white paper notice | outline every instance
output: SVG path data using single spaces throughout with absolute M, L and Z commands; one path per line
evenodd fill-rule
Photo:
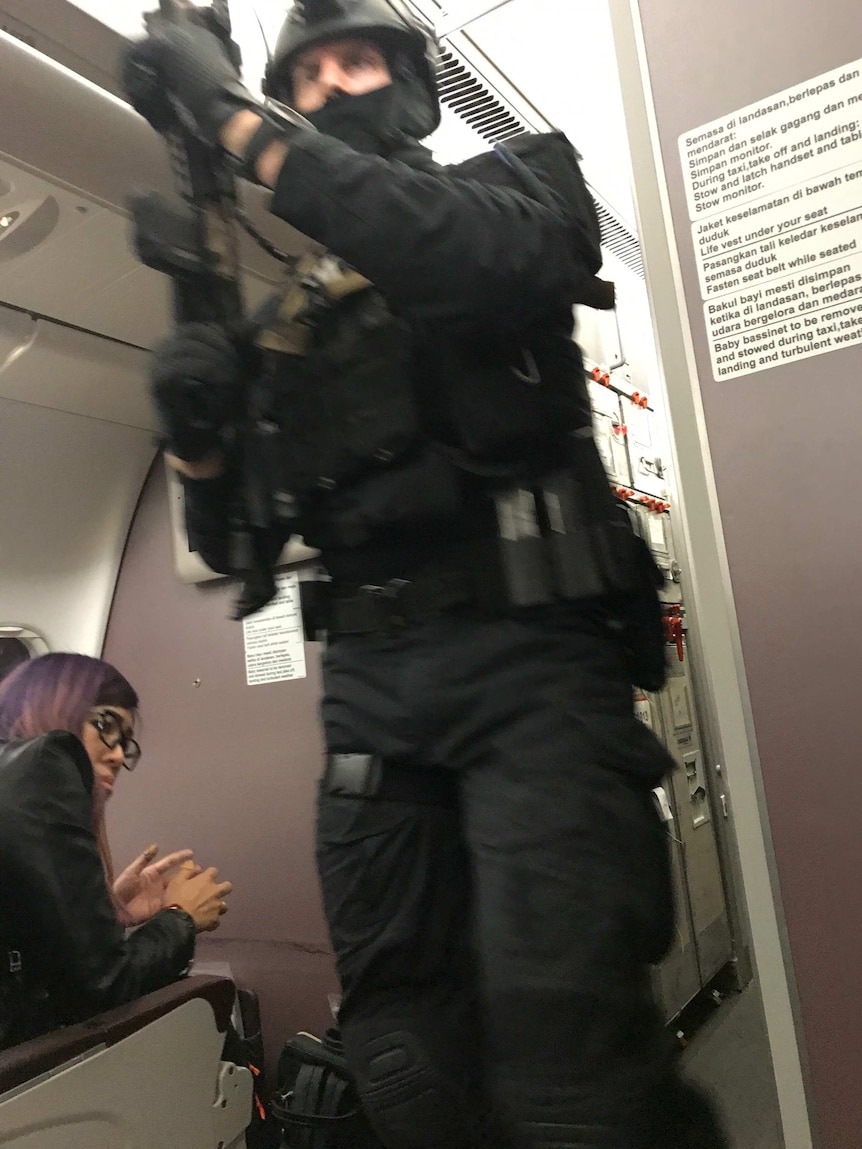
M 660 552 L 666 552 L 667 546 L 665 531 L 665 526 L 663 517 L 658 515 L 651 515 L 648 520 L 649 536 L 651 548 Z
M 295 571 L 276 575 L 278 591 L 275 598 L 265 607 L 243 622 L 247 685 L 255 685 L 304 678 L 306 673 L 303 629 L 299 593 L 299 580 Z
M 753 372 L 862 342 L 862 60 L 786 90 L 681 136 L 680 148 L 714 376 L 718 380 Z

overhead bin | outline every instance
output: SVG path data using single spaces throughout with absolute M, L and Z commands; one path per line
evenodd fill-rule
M 3 307 L 0 311 L 0 377 L 20 356 L 26 352 L 36 336 L 36 320 L 30 315 Z
M 0 397 L 132 427 L 155 431 L 157 425 L 147 386 L 147 352 L 87 332 L 69 328 L 48 320 L 36 319 L 0 305 Z
M 132 249 L 127 204 L 130 195 L 145 189 L 171 193 L 172 184 L 165 144 L 126 103 L 12 36 L 0 31 L 0 173 L 0 302 L 141 347 L 149 347 L 166 332 L 170 321 L 168 278 L 140 265 Z M 241 257 L 249 305 L 256 306 L 281 280 L 281 265 L 242 233 Z M 305 237 L 267 213 L 265 191 L 244 184 L 244 205 L 252 223 L 280 248 L 293 254 L 312 246 Z M 115 36 L 117 53 L 123 40 Z

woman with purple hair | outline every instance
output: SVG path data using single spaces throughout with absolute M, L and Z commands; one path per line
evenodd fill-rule
M 141 751 L 133 736 L 139 698 L 127 680 L 107 662 L 81 655 L 55 652 L 22 664 L 0 683 L 0 1049 L 128 1001 L 171 983 L 183 974 L 193 957 L 196 934 L 217 928 L 231 885 L 217 880 L 215 869 L 200 870 L 186 849 L 155 861 L 158 847 L 150 846 L 115 879 L 105 828 L 105 803 L 112 793 L 121 767 L 133 770 Z

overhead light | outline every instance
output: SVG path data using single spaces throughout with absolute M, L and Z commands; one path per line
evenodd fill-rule
M 28 253 L 45 241 L 53 232 L 60 220 L 60 204 L 53 195 L 45 195 L 23 203 L 19 201 L 19 208 L 0 213 L 0 265 Z

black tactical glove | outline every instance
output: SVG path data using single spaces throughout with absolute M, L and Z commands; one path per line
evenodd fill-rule
M 222 444 L 222 431 L 241 417 L 243 364 L 235 345 L 218 326 L 204 323 L 188 323 L 181 326 L 155 350 L 151 376 L 151 389 L 169 449 L 180 458 L 195 463 Z
M 124 52 L 121 71 L 121 83 L 132 105 L 160 133 L 175 125 L 178 109 L 185 123 L 204 141 L 213 145 L 219 144 L 219 131 L 233 115 L 244 108 L 259 109 L 259 103 L 243 85 L 223 46 L 213 33 L 204 28 L 189 24 L 164 24 L 144 39 L 133 43 Z

